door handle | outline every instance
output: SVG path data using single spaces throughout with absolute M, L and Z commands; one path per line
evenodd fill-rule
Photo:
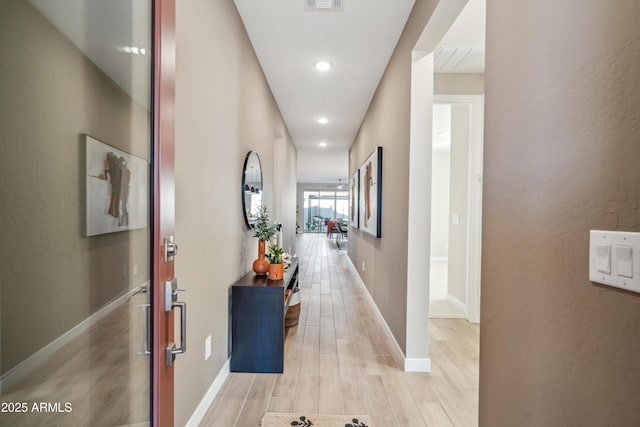
M 165 348 L 166 356 L 166 366 L 171 366 L 173 363 L 177 354 L 181 354 L 186 352 L 186 302 L 173 302 L 171 309 L 178 308 L 180 309 L 180 347 L 177 347 L 175 342 L 170 344 Z
M 151 304 L 147 303 L 142 304 L 143 314 L 143 326 L 144 330 L 143 335 L 143 350 L 142 354 L 147 355 L 151 355 L 151 349 L 150 338 L 151 334 L 150 329 L 150 322 Z
M 170 312 L 174 308 L 172 304 L 177 301 L 177 294 L 186 292 L 186 290 L 177 288 L 177 278 L 171 279 L 173 280 L 165 281 L 164 298 L 164 312 Z

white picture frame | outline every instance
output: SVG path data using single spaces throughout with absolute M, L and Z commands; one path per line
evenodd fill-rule
M 85 135 L 86 179 L 86 237 L 149 227 L 149 161 L 132 155 L 94 138 L 89 135 Z

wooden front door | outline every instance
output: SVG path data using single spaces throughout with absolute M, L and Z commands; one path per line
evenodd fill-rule
M 174 126 L 175 0 L 107 1 L 45 1 L 1 0 L 0 5 L 0 177 L 0 320 L 0 391 L 4 403 L 0 425 L 134 425 L 173 426 L 173 353 L 179 353 L 183 336 L 173 337 L 173 330 L 184 316 L 184 305 L 173 299 L 174 270 L 169 241 L 174 229 Z
M 153 104 L 154 108 L 153 203 L 153 290 L 154 288 L 152 307 L 154 326 L 153 330 L 152 407 L 152 420 L 154 426 L 173 426 L 174 418 L 174 352 L 180 351 L 181 345 L 174 342 L 174 331 L 175 313 L 177 308 L 183 321 L 186 307 L 173 304 L 176 299 L 176 282 L 174 274 L 174 258 L 177 253 L 174 237 L 175 204 L 174 183 L 174 132 L 175 78 L 175 0 L 154 0 L 154 65 Z

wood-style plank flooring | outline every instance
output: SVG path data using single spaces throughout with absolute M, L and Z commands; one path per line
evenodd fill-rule
M 4 387 L 0 392 L 1 402 L 26 403 L 26 411 L 7 410 L 0 413 L 0 427 L 24 427 L 77 426 L 108 427 L 130 425 L 148 425 L 150 398 L 149 380 L 150 370 L 149 357 L 143 354 L 142 317 L 147 299 L 147 294 L 140 294 L 122 302 L 118 307 L 72 340 L 23 378 L 21 382 L 10 387 Z
M 230 373 L 203 420 L 200 427 L 257 427 L 265 412 L 289 412 L 355 414 L 370 414 L 378 427 L 426 426 L 431 427 L 477 427 L 478 401 L 478 356 L 479 328 L 463 319 L 431 319 L 430 324 L 430 355 L 433 371 L 429 374 L 404 372 L 396 366 L 383 329 L 366 297 L 352 275 L 346 260 L 346 251 L 337 249 L 335 242 L 322 234 L 305 234 L 298 237 L 298 255 L 300 259 L 301 312 L 298 326 L 287 329 L 284 374 L 252 374 Z

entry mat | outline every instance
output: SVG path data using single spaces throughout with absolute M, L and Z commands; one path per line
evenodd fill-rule
M 369 415 L 341 415 L 319 414 L 285 413 L 266 413 L 262 420 L 261 427 L 292 427 L 290 426 L 304 427 L 375 427 Z

